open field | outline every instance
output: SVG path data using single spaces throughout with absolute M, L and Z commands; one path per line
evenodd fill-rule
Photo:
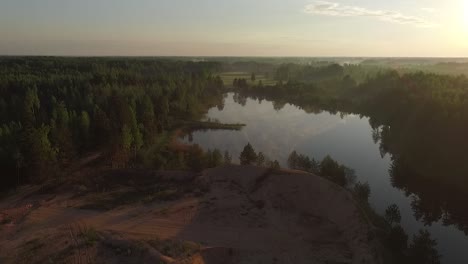
M 259 73 L 257 74 L 256 72 L 256 81 L 254 82 L 251 81 L 251 73 L 245 72 L 224 72 L 220 74 L 220 76 L 224 83 L 226 87 L 232 87 L 232 86 L 234 79 L 246 79 L 249 85 L 259 84 L 257 83 L 261 80 L 264 85 L 272 85 L 276 84 L 276 81 L 271 78 L 272 77 L 268 78 L 263 74 Z

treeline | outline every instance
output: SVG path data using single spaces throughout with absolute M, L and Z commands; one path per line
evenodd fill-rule
M 184 145 L 178 146 L 186 150 L 175 150 L 171 151 L 168 157 L 170 168 L 187 169 L 187 170 L 200 171 L 207 168 L 212 168 L 224 165 L 233 164 L 233 157 L 228 151 L 222 152 L 217 149 L 213 150 L 209 149 L 205 151 L 199 145 L 196 144 L 192 145 Z M 261 152 L 256 152 L 250 143 L 248 143 L 240 154 L 239 159 L 241 165 L 253 165 L 261 167 L 265 167 L 275 169 L 280 169 L 280 163 L 276 160 L 272 160 Z
M 232 163 L 232 157 L 229 152 L 225 151 L 224 153 L 217 149 L 213 150 L 209 149 L 205 151 L 199 145 L 195 144 L 193 145 L 183 145 L 183 149 L 178 149 L 170 151 L 165 153 L 166 157 L 166 161 L 165 168 L 168 169 L 190 170 L 198 172 L 202 171 L 204 169 L 217 167 L 223 165 L 228 165 Z
M 468 183 L 468 151 L 468 140 L 466 136 L 468 132 L 468 79 L 464 76 L 451 76 L 423 73 L 401 74 L 395 71 L 383 71 L 362 83 L 358 83 L 348 75 L 323 82 L 308 83 L 294 80 L 272 86 L 252 86 L 245 89 L 237 89 L 238 93 L 235 97 L 241 104 L 247 96 L 261 100 L 265 99 L 273 101 L 275 109 L 279 110 L 287 103 L 292 103 L 308 112 L 315 112 L 327 111 L 344 115 L 351 113 L 369 117 L 374 139 L 380 145 L 381 155 L 389 154 L 393 157 L 391 175 L 393 185 L 405 191 L 408 196 L 416 194 L 418 198 L 412 204 L 416 218 L 428 224 L 440 221 L 448 225 L 453 224 L 468 233 L 468 214 L 464 205 L 468 202 L 465 194 Z
M 303 154 L 299 154 L 294 150 L 289 156 L 287 162 L 289 168 L 291 169 L 305 171 L 327 179 L 341 186 L 350 190 L 355 195 L 357 200 L 367 204 L 370 196 L 370 187 L 368 183 L 355 182 L 357 178 L 354 170 L 342 164 L 340 164 L 330 156 L 328 155 L 320 161 L 318 161 Z
M 280 81 L 300 80 L 301 81 L 318 81 L 333 78 L 339 77 L 343 77 L 344 71 L 343 67 L 337 64 L 331 64 L 323 66 L 318 66 L 291 64 L 282 64 L 276 71 L 275 80 Z
M 244 96 L 250 96 L 261 100 L 265 99 L 273 101 L 281 104 L 292 103 L 302 107 L 312 106 L 323 108 L 336 108 L 339 102 L 339 97 L 345 90 L 349 90 L 357 85 L 355 79 L 345 73 L 345 67 L 335 64 L 324 66 L 309 66 L 289 64 L 279 66 L 276 75 L 277 85 L 265 85 L 262 83 L 251 85 L 244 80 L 237 80 L 234 91 L 239 93 Z M 358 70 L 354 69 L 354 74 L 357 75 Z M 364 70 L 362 74 L 366 74 Z
M 421 173 L 432 177 L 436 174 L 440 175 L 446 173 L 447 167 L 452 171 L 451 178 L 459 183 L 468 183 L 468 179 L 465 176 L 468 171 L 468 163 L 460 161 L 468 159 L 468 154 L 465 150 L 468 146 L 468 141 L 465 136 L 468 132 L 468 79 L 464 76 L 450 76 L 422 73 L 400 74 L 395 71 L 385 71 L 359 84 L 350 75 L 340 76 L 324 81 L 310 83 L 296 80 L 290 80 L 285 83 L 281 82 L 272 86 L 257 85 L 244 88 L 240 87 L 236 90 L 239 94 L 238 101 L 242 102 L 242 97 L 249 96 L 261 100 L 266 99 L 274 101 L 275 109 L 279 109 L 287 103 L 292 103 L 309 112 L 326 110 L 332 113 L 351 113 L 370 117 L 372 126 L 375 130 L 375 139 L 381 142 L 382 153 L 389 153 L 411 164 L 417 164 L 417 170 Z M 424 162 L 428 160 L 435 162 Z
M 436 248 L 438 244 L 436 240 L 432 238 L 430 232 L 424 229 L 418 231 L 418 233 L 414 234 L 410 243 L 409 236 L 404 230 L 401 225 L 401 214 L 397 205 L 393 204 L 386 209 L 383 220 L 385 221 L 384 231 L 385 230 L 384 236 L 384 241 L 391 254 L 391 258 L 394 263 L 404 263 L 411 264 L 415 263 L 422 264 L 431 263 L 436 264 L 440 264 L 442 256 L 438 252 Z
M 146 59 L 80 58 L 24 58 L 6 57 L 0 59 L 0 162 L 2 174 L 0 178 L 2 188 L 8 188 L 21 182 L 38 181 L 57 176 L 77 158 L 90 151 L 100 150 L 106 153 L 113 167 L 124 167 L 140 158 L 144 148 L 160 143 L 162 137 L 173 128 L 177 120 L 197 119 L 209 106 L 217 104 L 222 100 L 223 84 L 221 79 L 211 74 L 218 70 L 220 65 L 212 62 L 198 63 Z
M 392 72 L 383 75 L 351 90 L 346 93 L 345 97 L 354 112 L 369 116 L 371 125 L 374 129 L 374 140 L 380 144 L 381 154 L 390 154 L 392 158 L 392 166 L 390 173 L 393 185 L 403 190 L 407 196 L 413 196 L 412 208 L 416 218 L 428 225 L 438 222 L 448 225 L 454 225 L 468 234 L 468 214 L 466 207 L 468 200 L 466 194 L 468 183 L 468 151 L 468 140 L 466 136 L 468 132 L 468 79 L 464 76 L 446 76 L 433 74 L 415 73 L 402 75 Z
M 316 161 L 313 157 L 312 159 L 302 154 L 298 154 L 295 150 L 289 156 L 287 161 L 289 168 L 294 169 L 305 171 L 313 173 L 317 175 L 321 175 L 325 177 L 339 185 L 344 187 L 350 185 L 354 184 L 356 178 L 354 170 L 340 164 L 329 156 L 327 156 L 321 161 Z
M 308 112 L 317 113 L 323 111 L 345 115 L 350 113 L 369 117 L 375 142 L 380 144 L 381 155 L 391 154 L 392 160 L 392 167 L 390 171 L 393 185 L 403 190 L 407 196 L 417 197 L 412 204 L 416 218 L 429 224 L 441 221 L 447 225 L 455 225 L 468 234 L 468 214 L 465 206 L 468 202 L 468 198 L 465 194 L 468 186 L 468 151 L 468 140 L 466 136 L 468 132 L 468 78 L 464 76 L 452 76 L 418 72 L 414 73 L 400 73 L 392 70 L 370 71 L 363 66 L 355 66 L 351 72 L 349 64 L 342 67 L 347 74 L 326 80 L 311 82 L 291 79 L 286 82 L 279 82 L 275 85 L 255 85 L 236 89 L 235 101 L 243 104 L 248 96 L 254 99 L 273 101 L 274 109 L 279 110 L 287 103 L 294 104 Z
M 276 160 L 272 160 L 263 153 L 261 152 L 256 152 L 250 143 L 248 143 L 244 148 L 239 157 L 240 163 L 242 165 L 254 165 L 262 167 L 269 167 L 275 169 L 279 169 L 280 165 L 278 161 Z
M 267 77 L 274 74 L 278 66 L 272 63 L 267 62 L 255 61 L 251 61 L 249 58 L 245 61 L 239 61 L 239 58 L 236 58 L 236 61 L 217 60 L 222 62 L 222 70 L 225 72 L 251 72 L 264 74 Z

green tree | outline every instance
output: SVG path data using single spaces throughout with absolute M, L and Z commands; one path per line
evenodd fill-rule
M 20 184 L 20 171 L 24 165 L 24 158 L 22 154 L 19 149 L 15 149 L 13 156 L 13 158 L 15 161 L 16 170 L 17 178 L 17 186 L 21 185 Z
M 227 150 L 226 152 L 225 150 L 224 155 L 224 164 L 228 165 L 232 163 L 232 157 Z
M 197 172 L 201 171 L 203 168 L 203 155 L 204 157 L 203 151 L 199 145 L 195 144 L 195 145 L 190 146 L 188 153 L 188 157 L 186 160 L 188 165 L 190 169 Z
M 384 217 L 387 222 L 391 225 L 395 224 L 399 224 L 401 221 L 401 214 L 399 209 L 397 205 L 396 204 L 392 204 L 386 209 Z
M 51 138 L 52 142 L 57 149 L 57 158 L 60 164 L 65 167 L 70 165 L 74 158 L 76 153 L 74 144 L 72 131 L 68 127 L 64 126 L 56 126 L 52 121 L 51 128 Z
M 131 129 L 126 125 L 124 125 L 121 132 L 121 145 L 123 150 L 128 151 L 130 150 L 134 140 Z
M 254 82 L 256 81 L 256 77 L 255 73 L 252 73 L 251 76 L 251 81 Z
M 239 157 L 241 165 L 250 165 L 255 163 L 257 158 L 257 157 L 256 153 L 250 143 L 248 143 L 244 148 Z
M 212 152 L 210 148 L 203 153 L 203 167 L 206 168 L 210 168 L 215 167 L 212 164 Z
M 292 169 L 297 169 L 298 161 L 299 156 L 298 155 L 296 151 L 293 151 L 289 156 L 287 162 L 289 168 Z
M 215 149 L 211 154 L 211 166 L 209 167 L 216 167 L 220 166 L 223 162 L 223 156 L 219 150 L 217 149 Z
M 25 96 L 24 103 L 25 104 L 27 109 L 33 112 L 37 111 L 40 107 L 40 101 L 38 95 L 38 91 L 36 86 L 33 87 L 28 89 L 27 88 Z
M 426 230 L 420 230 L 418 234 L 414 235 L 411 245 L 409 247 L 409 257 L 410 263 L 419 264 L 440 264 L 440 260 L 441 256 L 436 249 L 437 245 L 437 241 L 432 239 L 430 233 Z
M 315 173 L 313 174 L 319 175 L 320 173 L 320 163 L 314 159 L 312 159 L 311 162 L 311 167 L 310 172 Z
M 140 127 L 138 124 L 135 110 L 131 107 L 130 108 L 130 124 L 131 132 L 133 140 L 131 145 L 133 149 L 134 157 L 136 160 L 137 152 L 143 145 L 143 136 L 141 132 Z
M 260 89 L 264 87 L 262 80 L 259 80 L 258 84 L 258 88 L 260 88 Z
M 144 97 L 143 100 L 141 108 L 141 112 L 142 120 L 141 118 L 144 128 L 144 136 L 145 140 L 151 140 L 152 136 L 153 138 L 157 131 L 157 125 L 154 112 L 154 107 L 152 102 L 150 98 L 148 97 Z
M 101 109 L 100 107 L 96 105 L 94 109 L 94 134 L 93 132 L 94 141 L 93 141 L 95 145 L 100 146 L 104 145 L 110 141 L 112 131 L 111 122 L 106 112 Z
M 332 181 L 336 183 L 341 186 L 345 186 L 346 184 L 346 176 L 345 167 L 341 165 L 340 165 L 328 155 L 322 160 L 322 161 L 320 165 L 321 170 L 320 171 L 321 176 L 329 178 Z
M 56 123 L 59 128 L 68 127 L 70 122 L 70 116 L 67 108 L 66 107 L 65 103 L 63 101 L 59 103 L 58 103 L 55 110 L 56 118 Z
M 278 161 L 276 160 L 275 160 L 271 162 L 270 163 L 268 167 L 272 169 L 276 169 L 275 170 L 282 168 L 281 167 Z
M 88 143 L 89 139 L 89 135 L 90 127 L 91 123 L 89 115 L 86 111 L 82 111 L 81 113 L 80 120 L 80 129 L 84 146 L 86 146 Z
M 357 182 L 354 187 L 354 193 L 357 199 L 362 202 L 366 202 L 367 204 L 371 192 L 369 184 L 367 182 L 365 183 Z
M 352 169 L 347 167 L 344 167 L 345 176 L 346 180 L 346 187 L 350 187 L 354 185 L 356 182 L 357 177 L 355 172 L 356 171 Z
M 41 181 L 54 176 L 56 172 L 56 168 L 57 162 L 56 157 L 57 151 L 52 146 L 48 138 L 50 130 L 48 126 L 43 125 L 38 128 L 34 128 L 26 132 L 26 144 L 25 148 L 28 150 L 28 154 L 25 158 L 28 162 L 33 176 L 35 176 L 33 180 L 37 181 Z
M 400 225 L 396 225 L 391 227 L 390 232 L 388 236 L 387 241 L 388 246 L 393 252 L 399 262 L 400 263 L 404 262 L 405 257 L 404 254 L 408 246 L 408 236 L 404 230 Z
M 23 112 L 24 110 L 23 117 L 23 122 L 26 127 L 32 127 L 35 125 L 36 119 L 36 113 L 40 108 L 40 101 L 38 95 L 37 87 L 33 86 L 35 87 L 29 88 L 26 91 L 26 92 L 23 103 L 24 105 Z
M 256 165 L 260 167 L 264 166 L 265 164 L 266 159 L 263 153 L 261 152 L 259 152 L 256 159 Z

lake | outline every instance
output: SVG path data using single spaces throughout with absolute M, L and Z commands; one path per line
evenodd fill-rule
M 379 214 L 383 214 L 388 205 L 395 203 L 399 206 L 402 216 L 402 225 L 410 236 L 422 228 L 428 229 L 437 240 L 439 253 L 443 255 L 442 263 L 468 263 L 468 237 L 454 225 L 444 225 L 441 220 L 428 226 L 416 219 L 412 204 L 416 196 L 412 195 L 406 196 L 403 191 L 392 186 L 389 170 L 392 162 L 390 155 L 381 155 L 378 142 L 374 142 L 368 118 L 351 115 L 342 116 L 325 112 L 309 113 L 291 104 L 285 104 L 282 108 L 266 100 L 260 101 L 247 98 L 238 103 L 233 92 L 225 96 L 224 107 L 214 107 L 207 113 L 206 118 L 216 119 L 224 123 L 243 123 L 247 125 L 240 131 L 213 130 L 192 132 L 191 142 L 197 143 L 205 149 L 218 149 L 222 151 L 228 151 L 232 154 L 234 162 L 238 162 L 238 156 L 244 147 L 249 141 L 257 152 L 261 151 L 272 160 L 278 160 L 282 167 L 286 167 L 286 159 L 293 150 L 319 160 L 328 155 L 342 164 L 355 170 L 359 181 L 367 181 L 371 187 L 370 203 Z M 184 140 L 189 141 L 188 136 Z

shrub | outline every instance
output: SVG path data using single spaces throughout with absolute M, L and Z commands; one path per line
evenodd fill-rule
M 354 187 L 354 193 L 356 197 L 359 201 L 368 203 L 368 200 L 370 196 L 370 192 L 371 192 L 369 184 L 367 182 L 365 183 L 357 182 Z
M 401 221 L 401 214 L 399 209 L 397 205 L 396 204 L 392 204 L 386 209 L 384 217 L 388 224 L 393 225 L 394 223 L 399 224 Z
M 257 158 L 257 155 L 254 150 L 250 143 L 248 143 L 244 148 L 239 157 L 241 165 L 250 165 L 256 162 Z

